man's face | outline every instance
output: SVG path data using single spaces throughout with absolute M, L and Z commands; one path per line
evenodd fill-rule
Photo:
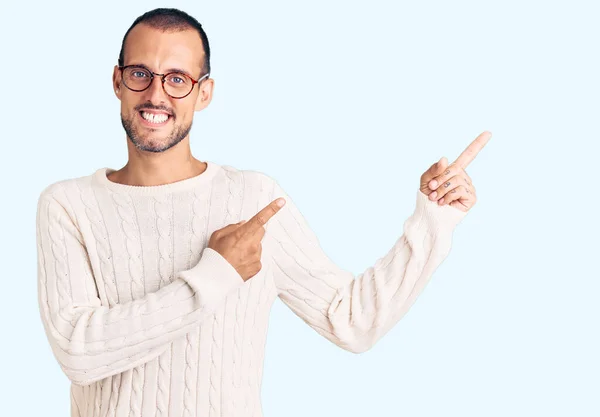
M 113 85 L 115 92 L 121 103 L 121 120 L 128 137 L 138 149 L 153 152 L 163 152 L 174 146 L 187 137 L 191 128 L 194 111 L 200 110 L 207 106 L 212 97 L 213 80 L 205 79 L 201 81 L 201 88 L 196 84 L 189 95 L 180 99 L 171 98 L 164 90 L 159 76 L 155 76 L 151 84 L 146 90 L 139 92 L 132 91 L 124 85 L 120 70 L 115 66 L 113 77 Z M 127 37 L 124 52 L 124 65 L 141 65 L 156 73 L 163 74 L 177 69 L 189 75 L 196 80 L 202 76 L 201 67 L 204 57 L 202 41 L 197 31 L 191 29 L 177 32 L 165 32 L 150 27 L 144 24 L 134 26 Z M 163 121 L 165 114 L 167 119 Z

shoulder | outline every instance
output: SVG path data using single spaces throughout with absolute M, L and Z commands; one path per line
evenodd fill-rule
M 87 188 L 91 186 L 93 176 L 99 171 L 97 170 L 91 174 L 63 179 L 52 182 L 47 185 L 39 192 L 38 199 L 38 206 L 43 202 L 48 202 L 58 204 L 66 208 L 70 205 L 69 201 L 71 201 L 76 197 L 77 197 Z
M 256 191 L 271 192 L 277 181 L 270 175 L 262 171 L 253 169 L 242 169 L 226 165 L 221 165 L 224 175 L 232 181 L 240 183 L 246 188 L 250 188 Z

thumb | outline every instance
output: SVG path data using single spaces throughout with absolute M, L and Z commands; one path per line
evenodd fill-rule
M 222 228 L 222 230 L 226 230 L 234 228 L 236 228 L 236 226 L 240 226 L 246 222 L 246 220 L 242 220 L 242 221 L 235 223 L 228 224 L 228 225 Z
M 447 159 L 444 157 L 442 157 L 435 165 L 434 172 L 435 170 L 435 174 L 434 175 L 436 176 L 442 173 L 447 166 Z
M 242 220 L 234 224 L 233 224 L 228 225 L 235 229 L 240 228 L 243 224 L 247 222 L 247 220 Z

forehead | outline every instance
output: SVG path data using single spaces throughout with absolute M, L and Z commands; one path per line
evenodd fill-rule
M 130 31 L 125 42 L 124 57 L 124 64 L 144 64 L 157 73 L 164 69 L 173 68 L 178 68 L 188 71 L 192 74 L 198 75 L 200 71 L 204 53 L 201 39 L 197 31 L 193 29 L 189 29 L 181 31 L 163 31 L 143 24 L 138 24 Z

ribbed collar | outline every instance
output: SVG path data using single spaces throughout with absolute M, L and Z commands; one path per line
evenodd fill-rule
M 203 173 L 193 177 L 167 184 L 151 186 L 141 186 L 120 184 L 109 180 L 107 175 L 116 170 L 108 167 L 98 169 L 93 175 L 92 181 L 96 185 L 104 186 L 117 193 L 121 193 L 133 195 L 156 195 L 169 194 L 177 192 L 185 191 L 199 187 L 207 186 L 222 166 L 210 161 L 206 160 L 207 168 Z

